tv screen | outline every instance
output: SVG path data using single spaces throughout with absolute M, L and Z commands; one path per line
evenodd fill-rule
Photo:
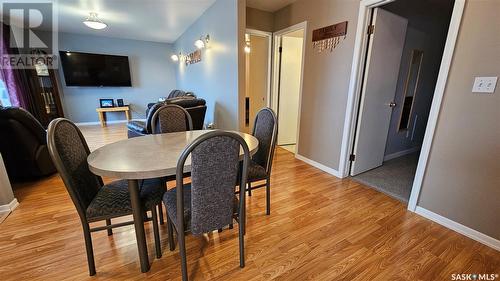
M 131 83 L 129 64 L 127 56 L 96 54 L 66 51 L 60 51 L 60 57 L 65 80 L 67 86 L 91 86 L 130 87 Z

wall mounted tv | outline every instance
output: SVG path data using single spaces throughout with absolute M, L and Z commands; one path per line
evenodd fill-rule
M 110 55 L 65 51 L 60 51 L 60 58 L 63 70 L 65 81 L 67 86 L 111 87 L 131 87 L 131 82 L 129 64 L 127 56 Z

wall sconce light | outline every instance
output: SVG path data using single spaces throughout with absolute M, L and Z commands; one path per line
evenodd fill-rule
M 249 34 L 245 34 L 245 43 L 244 52 L 246 53 L 250 53 L 251 51 L 250 40 L 250 36 Z
M 210 38 L 208 34 L 205 36 L 201 36 L 200 39 L 196 40 L 194 44 L 198 49 L 202 49 L 205 48 L 208 43 L 210 39 Z
M 179 61 L 179 56 L 175 54 L 174 53 L 171 57 L 172 61 L 176 62 Z

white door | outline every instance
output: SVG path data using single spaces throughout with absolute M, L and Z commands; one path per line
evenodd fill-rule
M 302 55 L 303 39 L 303 31 L 299 30 L 282 36 L 281 47 L 282 45 L 280 76 L 280 83 L 278 107 L 278 137 L 277 141 L 278 145 L 283 145 L 296 144 L 297 138 L 300 90 L 301 84 Z
M 391 104 L 394 99 L 407 26 L 407 19 L 401 17 L 377 7 L 374 12 L 374 33 L 371 35 L 361 96 L 354 150 L 355 157 L 350 174 L 355 175 L 382 165 L 383 161 L 392 110 Z

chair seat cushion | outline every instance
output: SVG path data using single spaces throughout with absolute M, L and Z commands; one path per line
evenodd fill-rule
M 119 180 L 110 183 L 100 188 L 97 194 L 88 206 L 86 211 L 88 220 L 91 221 L 101 220 L 107 218 L 122 216 L 131 214 L 132 210 L 128 188 L 128 184 L 127 180 Z M 143 210 L 149 210 L 153 207 L 161 203 L 161 200 L 165 191 L 163 182 L 158 179 L 149 179 L 147 180 L 139 181 L 140 195 Z
M 176 188 L 166 191 L 163 197 L 163 201 L 165 205 L 167 210 L 167 214 L 171 220 L 174 225 L 176 229 L 178 229 L 177 218 L 177 199 Z M 191 184 L 186 184 L 183 186 L 184 204 L 184 231 L 190 231 L 191 213 Z M 239 209 L 239 202 L 238 198 L 234 195 L 233 213 L 237 214 Z
M 130 131 L 131 130 L 144 134 L 147 134 L 146 122 L 137 120 L 132 120 L 127 123 L 127 127 Z
M 248 168 L 248 172 L 247 181 L 250 182 L 265 179 L 267 178 L 267 174 L 265 168 L 261 166 L 252 160 L 253 161 L 250 161 Z

